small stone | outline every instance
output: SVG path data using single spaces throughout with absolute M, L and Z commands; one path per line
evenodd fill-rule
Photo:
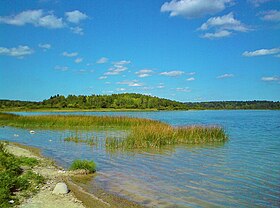
M 9 203 L 12 204 L 14 203 L 14 200 L 10 200 Z
M 58 183 L 57 183 L 52 193 L 54 194 L 58 194 L 56 195 L 61 194 L 66 194 L 70 191 L 69 190 L 66 184 L 62 182 Z

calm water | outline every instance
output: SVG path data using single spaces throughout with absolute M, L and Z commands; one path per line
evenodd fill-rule
M 166 148 L 159 151 L 141 151 L 109 153 L 104 147 L 102 139 L 111 134 L 120 136 L 125 132 L 83 132 L 84 137 L 95 135 L 100 141 L 96 146 L 92 147 L 81 144 L 66 143 L 61 140 L 72 132 L 66 131 L 37 131 L 35 135 L 30 135 L 28 130 L 17 129 L 8 127 L 0 128 L 0 139 L 5 140 L 15 141 L 41 148 L 44 155 L 54 158 L 60 165 L 67 167 L 76 158 L 94 159 L 98 166 L 98 173 L 95 179 L 98 184 L 108 191 L 148 206 L 155 207 L 280 207 L 280 111 L 179 111 L 171 112 L 94 112 L 78 112 L 70 114 L 103 115 L 123 115 L 156 119 L 175 125 L 202 124 L 215 124 L 223 126 L 229 135 L 230 139 L 227 143 L 220 145 L 188 146 L 179 146 Z M 19 113 L 24 115 L 43 114 L 47 113 Z

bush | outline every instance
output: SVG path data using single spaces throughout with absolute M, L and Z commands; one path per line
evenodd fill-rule
M 96 163 L 95 165 L 94 161 L 82 160 L 75 160 L 70 167 L 69 170 L 85 170 L 90 172 L 88 173 L 92 173 L 96 171 Z

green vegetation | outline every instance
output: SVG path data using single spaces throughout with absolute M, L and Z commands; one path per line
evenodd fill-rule
M 64 141 L 67 142 L 82 143 L 83 143 L 87 144 L 91 146 L 95 145 L 95 141 L 94 137 L 90 138 L 82 139 L 77 136 L 71 136 L 64 138 Z
M 0 113 L 0 125 L 5 126 L 10 126 L 23 128 L 40 129 L 88 129 L 92 130 L 96 128 L 107 128 L 124 129 L 128 129 L 133 126 L 137 126 L 147 124 L 159 123 L 160 122 L 147 119 L 133 118 L 120 116 L 116 117 L 110 116 L 87 116 L 65 115 L 51 115 L 29 116 L 21 116 L 13 114 L 4 113 Z
M 22 166 L 29 166 L 31 167 L 39 163 L 36 159 L 23 157 L 17 157 L 7 152 L 5 145 L 2 141 L 0 144 L 0 208 L 10 207 L 14 205 L 18 204 L 18 200 L 19 195 L 25 197 L 27 197 L 38 191 L 38 186 L 44 182 L 44 178 L 41 176 L 29 170 L 23 172 Z M 15 203 L 9 203 L 13 201 Z
M 82 160 L 74 160 L 69 169 L 70 170 L 74 171 L 75 170 L 85 170 L 89 172 L 90 173 L 94 173 L 96 170 L 96 163 L 95 165 L 94 161 Z
M 229 101 L 207 102 L 190 102 L 184 103 L 161 98 L 145 95 L 133 93 L 125 93 L 123 94 L 101 95 L 92 95 L 88 96 L 82 95 L 77 96 L 75 95 L 68 95 L 67 97 L 60 95 L 51 96 L 50 98 L 39 102 L 35 102 L 12 100 L 0 100 L 0 111 L 33 110 L 83 110 L 104 111 L 108 110 L 112 111 L 125 110 L 185 110 L 194 109 L 198 110 L 211 109 L 215 110 L 222 109 L 280 109 L 280 102 L 266 101 Z
M 222 128 L 218 127 L 193 126 L 187 127 L 173 127 L 167 124 L 157 121 L 139 118 L 120 117 L 98 116 L 76 116 L 66 115 L 44 116 L 21 116 L 10 114 L 0 113 L 0 125 L 5 125 L 24 128 L 50 128 L 54 129 L 58 128 L 65 129 L 87 129 L 110 128 L 130 130 L 128 134 L 125 138 L 106 138 L 106 146 L 111 149 L 121 148 L 125 149 L 138 148 L 159 148 L 165 145 L 184 144 L 200 144 L 216 142 L 222 142 L 227 140 L 227 136 Z M 81 142 L 89 144 L 94 144 L 94 138 L 91 138 L 83 140 L 77 135 L 63 139 L 65 141 L 69 141 L 79 143 Z
M 131 133 L 127 137 L 123 139 L 109 138 L 106 139 L 106 147 L 112 149 L 120 149 L 149 148 L 159 148 L 165 145 L 190 144 L 201 144 L 219 142 L 223 142 L 227 140 L 227 137 L 224 130 L 222 128 L 213 126 L 213 127 L 194 126 L 182 127 L 173 127 L 163 123 L 158 124 L 133 127 Z

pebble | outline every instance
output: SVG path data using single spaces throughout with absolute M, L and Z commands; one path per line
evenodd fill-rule
M 9 203 L 12 204 L 14 203 L 14 200 L 10 200 Z

